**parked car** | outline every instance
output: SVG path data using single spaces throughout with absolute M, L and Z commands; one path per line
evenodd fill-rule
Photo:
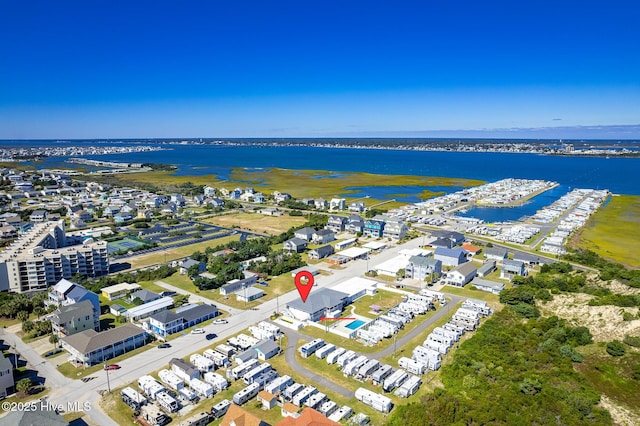
M 214 333 L 210 333 L 206 335 L 206 339 L 209 340 L 211 340 L 217 337 L 218 336 Z
M 191 331 L 191 334 L 204 334 L 205 332 L 205 330 L 201 328 L 196 328 Z
M 162 343 L 158 345 L 158 348 L 169 348 L 172 346 L 168 343 Z
M 112 365 L 108 365 L 103 369 L 108 370 L 117 370 L 121 368 L 119 365 L 115 364 L 110 364 Z
M 228 324 L 228 320 L 224 319 L 217 319 L 212 321 L 212 324 L 220 325 L 221 324 Z

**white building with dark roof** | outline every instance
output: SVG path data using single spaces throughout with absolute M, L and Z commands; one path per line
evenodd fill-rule
M 345 305 L 347 304 L 349 295 L 341 292 L 326 288 L 314 288 L 309 295 L 305 303 L 297 298 L 286 304 L 287 313 L 296 320 L 301 321 L 318 321 L 322 316 L 331 317 L 335 317 L 340 315 Z

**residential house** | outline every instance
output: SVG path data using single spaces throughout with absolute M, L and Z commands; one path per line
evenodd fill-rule
M 408 231 L 407 225 L 401 220 L 390 219 L 385 222 L 383 233 L 383 237 L 392 239 L 399 240 L 405 237 Z
M 283 245 L 283 249 L 286 251 L 290 252 L 294 252 L 298 253 L 302 252 L 306 249 L 307 245 L 307 241 L 303 239 L 297 238 L 292 238 L 292 239 L 285 241 Z
M 137 321 L 148 317 L 156 313 L 167 309 L 173 305 L 173 299 L 170 297 L 160 297 L 162 298 L 131 308 L 123 315 L 131 321 Z
M 85 301 L 90 301 L 93 307 L 94 329 L 99 329 L 100 304 L 98 295 L 86 289 L 82 286 L 67 280 L 63 278 L 55 285 L 51 287 L 48 293 L 48 298 L 43 302 L 47 306 L 53 305 L 57 307 L 66 306 Z
M 240 188 L 235 188 L 234 190 L 229 193 L 229 198 L 234 199 L 240 199 L 240 197 L 242 194 L 242 189 Z
M 437 247 L 434 253 L 434 258 L 441 261 L 443 265 L 450 266 L 457 266 L 467 261 L 466 255 L 465 251 L 461 248 L 447 249 L 449 248 Z
M 330 230 L 336 233 L 344 231 L 347 223 L 347 218 L 343 216 L 334 215 L 330 215 L 327 222 L 326 229 Z
M 274 426 L 305 426 L 309 425 L 318 426 L 340 426 L 340 423 L 331 420 L 318 411 L 309 407 L 305 407 L 302 411 L 299 416 L 287 416 Z
M 281 352 L 280 348 L 276 342 L 270 339 L 263 339 L 252 347 L 257 353 L 257 358 L 260 360 L 265 361 L 275 356 Z
M 256 203 L 263 203 L 265 202 L 265 198 L 264 194 L 259 192 L 260 193 L 257 193 L 253 194 L 253 202 Z
M 310 321 L 317 322 L 322 317 L 336 317 L 341 315 L 342 310 L 347 302 L 349 295 L 345 293 L 326 288 L 318 288 L 311 292 L 305 302 L 297 298 L 286 304 L 287 314 L 295 319 L 299 321 Z
M 258 417 L 250 413 L 239 406 L 231 403 L 228 410 L 221 421 L 220 426 L 270 426 L 268 423 L 263 421 Z
M 292 196 L 291 195 L 287 193 L 283 193 L 276 191 L 275 191 L 273 195 L 276 203 L 282 203 L 291 199 L 292 199 Z
M 41 223 L 46 221 L 48 220 L 48 216 L 49 214 L 47 210 L 34 210 L 29 217 L 31 222 L 37 223 Z
M 186 201 L 183 195 L 181 194 L 172 194 L 170 197 L 170 201 L 179 207 L 184 207 L 186 203 Z
M 105 217 L 112 217 L 118 213 L 120 212 L 120 207 L 113 205 L 109 205 L 103 209 L 103 213 L 102 216 Z
M 113 216 L 114 222 L 117 223 L 122 223 L 128 221 L 133 220 L 134 216 L 131 212 L 125 212 L 121 211 Z
M 246 187 L 245 189 L 245 193 L 252 194 L 254 194 L 255 193 L 255 189 L 252 187 Z
M 219 313 L 215 306 L 206 304 L 191 304 L 180 307 L 174 312 L 166 310 L 151 315 L 148 322 L 144 323 L 144 327 L 150 332 L 158 336 L 165 337 L 201 323 L 217 316 Z
M 487 259 L 492 259 L 498 261 L 502 261 L 506 259 L 508 254 L 506 249 L 498 247 L 486 247 L 484 251 L 485 255 Z
M 436 248 L 442 247 L 443 248 L 451 249 L 455 246 L 455 242 L 452 240 L 448 238 L 437 238 L 437 239 L 431 242 L 429 246 Z
M 236 279 L 228 281 L 226 284 L 220 287 L 220 295 L 229 295 L 234 293 L 244 288 L 249 287 L 253 285 L 257 282 L 258 278 L 258 274 L 250 274 L 242 279 Z
M 53 333 L 60 337 L 72 335 L 85 330 L 96 329 L 95 325 L 99 323 L 99 318 L 94 318 L 94 313 L 93 306 L 89 300 L 85 300 L 71 305 L 62 306 L 51 314 L 47 316 L 51 323 Z
M 125 282 L 102 288 L 102 296 L 110 301 L 125 297 L 131 292 L 141 289 L 140 285 L 133 283 L 127 283 Z
M 477 268 L 471 262 L 467 262 L 459 265 L 453 270 L 447 273 L 446 282 L 449 285 L 460 287 L 464 287 L 468 283 L 476 276 L 477 272 Z
M 92 214 L 87 211 L 83 209 L 79 210 L 74 213 L 74 217 L 84 222 L 89 222 L 93 220 L 93 218 Z
M 247 303 L 258 299 L 264 296 L 264 291 L 258 288 L 254 287 L 247 287 L 242 290 L 235 293 L 236 294 L 237 301 Z
M 299 416 L 298 412 L 300 409 L 299 407 L 289 402 L 285 402 L 282 406 L 281 409 L 281 413 L 282 417 L 293 417 L 295 418 Z
M 329 245 L 325 245 L 325 246 L 310 250 L 308 253 L 310 259 L 322 259 L 334 254 L 335 251 L 333 246 Z
M 160 299 L 162 296 L 159 294 L 149 290 L 145 289 L 141 289 L 130 294 L 128 298 L 129 302 L 133 303 L 136 299 L 140 299 L 143 304 L 151 302 Z
M 180 267 L 179 271 L 181 275 L 185 275 L 188 273 L 189 269 L 196 265 L 198 266 L 197 271 L 198 274 L 206 271 L 206 264 L 203 262 L 195 260 L 190 257 L 188 257 L 179 262 L 179 267 Z
M 487 280 L 476 277 L 472 280 L 471 284 L 479 290 L 489 292 L 495 294 L 499 294 L 505 288 L 505 284 L 503 283 Z
M 258 393 L 257 397 L 257 401 L 262 404 L 262 409 L 264 410 L 268 410 L 275 407 L 277 404 L 277 400 L 276 396 L 264 390 L 263 390 Z
M 504 279 L 508 279 L 511 280 L 515 276 L 526 276 L 528 273 L 524 262 L 515 260 L 505 259 L 502 264 L 501 274 L 500 277 Z
M 178 206 L 173 202 L 169 202 L 162 208 L 161 213 L 166 215 L 170 215 L 174 214 L 177 210 Z
M 345 210 L 346 204 L 346 200 L 342 198 L 338 199 L 338 198 L 331 199 L 331 200 L 329 204 L 329 209 L 332 210 Z
M 10 360 L 4 356 L 1 350 L 0 353 L 0 399 L 3 399 L 14 393 L 15 393 L 15 387 L 13 372 L 13 366 Z
M 540 265 L 545 263 L 543 259 L 539 256 L 530 254 L 523 252 L 519 252 L 515 251 L 513 256 L 513 260 L 524 262 L 527 266 L 531 267 L 536 265 Z
M 432 257 L 418 256 L 410 256 L 409 262 L 405 268 L 405 277 L 415 279 L 422 281 L 428 279 L 432 280 L 440 276 L 442 271 L 442 262 L 439 260 Z
M 355 233 L 363 232 L 365 223 L 363 218 L 358 215 L 350 215 L 347 219 L 347 223 L 345 227 L 346 232 Z
M 318 210 L 323 210 L 327 208 L 328 208 L 329 204 L 326 199 L 320 198 L 319 198 L 314 201 L 315 208 Z
M 494 260 L 486 260 L 478 270 L 477 275 L 480 277 L 485 277 L 495 270 L 496 270 L 496 261 Z
M 294 232 L 294 237 L 308 241 L 312 240 L 313 236 L 317 231 L 316 232 L 313 228 L 307 227 L 305 227 Z
M 252 193 L 245 192 L 240 195 L 240 200 L 246 202 L 251 202 L 253 199 L 253 193 Z
M 118 327 L 99 332 L 92 329 L 84 331 L 62 338 L 61 341 L 62 347 L 69 352 L 73 361 L 88 366 L 100 363 L 143 346 L 146 344 L 147 333 L 142 329 L 132 324 L 125 324 Z
M 230 196 L 230 192 L 229 190 L 225 188 L 222 188 L 219 190 L 221 195 L 224 197 L 228 197 Z
M 365 210 L 365 206 L 364 202 L 353 202 L 349 205 L 348 209 L 350 212 L 359 213 L 363 212 Z
M 456 244 L 457 245 L 462 244 L 465 240 L 465 235 L 459 232 L 451 231 L 444 234 L 442 236 L 443 238 L 447 238 L 453 241 L 455 247 Z
M 18 234 L 17 230 L 14 226 L 5 224 L 5 225 L 0 226 L 0 238 L 5 239 L 17 238 Z
M 324 244 L 335 240 L 335 236 L 334 232 L 328 229 L 320 229 L 322 230 L 315 231 L 312 236 L 312 242 L 316 244 Z
M 172 358 L 169 362 L 170 368 L 171 366 L 171 371 L 184 381 L 190 383 L 192 379 L 200 379 L 200 371 L 191 363 L 179 358 Z
M 205 186 L 203 189 L 205 198 L 206 197 L 214 197 L 216 194 L 216 189 L 210 186 Z
M 116 303 L 109 305 L 109 312 L 113 315 L 117 317 L 117 316 L 124 315 L 127 309 L 120 305 Z
M 367 237 L 371 237 L 378 238 L 382 237 L 384 232 L 385 222 L 380 220 L 371 219 L 367 219 L 364 225 L 363 231 L 363 236 Z
M 211 198 L 205 201 L 209 205 L 210 205 L 215 208 L 220 208 L 224 207 L 224 200 L 223 200 L 219 198 Z

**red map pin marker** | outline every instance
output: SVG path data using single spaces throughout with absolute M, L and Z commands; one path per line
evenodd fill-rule
M 306 300 L 314 284 L 314 279 L 313 274 L 307 271 L 301 271 L 296 274 L 294 280 L 295 284 L 298 291 L 304 304 Z M 301 279 L 306 278 L 306 283 L 303 283 Z

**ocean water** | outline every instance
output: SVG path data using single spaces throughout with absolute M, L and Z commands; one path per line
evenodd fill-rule
M 153 152 L 87 156 L 93 159 L 127 162 L 143 162 L 173 164 L 177 166 L 176 175 L 214 175 L 219 179 L 227 179 L 234 168 L 264 169 L 274 167 L 292 169 L 326 170 L 335 172 L 334 177 L 339 178 L 343 172 L 364 172 L 380 174 L 410 175 L 476 179 L 490 182 L 506 178 L 543 179 L 557 182 L 561 185 L 536 197 L 525 205 L 513 208 L 473 208 L 466 215 L 492 221 L 515 220 L 521 217 L 534 214 L 536 210 L 549 204 L 573 188 L 607 189 L 616 194 L 640 195 L 640 187 L 636 170 L 640 165 L 640 158 L 550 156 L 534 154 L 458 152 L 452 151 L 426 151 L 334 148 L 299 146 L 233 146 L 186 144 L 159 144 L 148 141 L 143 143 L 171 149 Z M 414 187 L 358 187 L 359 192 L 353 196 L 369 196 L 381 199 L 395 198 L 401 201 L 413 202 L 418 201 L 417 194 L 423 189 Z M 51 157 L 38 164 L 39 167 L 58 167 L 63 166 L 65 158 Z M 424 187 L 435 191 L 442 190 L 448 192 L 458 191 L 459 187 Z M 38 145 L 47 145 L 43 141 L 38 141 Z M 407 194 L 401 198 L 397 194 Z

